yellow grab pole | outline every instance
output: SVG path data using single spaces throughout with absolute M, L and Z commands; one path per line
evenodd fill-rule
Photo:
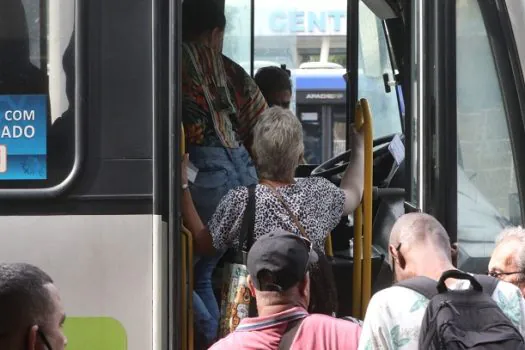
M 358 205 L 360 206 L 355 210 L 354 215 L 354 233 L 353 256 L 353 282 L 352 287 L 353 291 L 352 296 L 352 316 L 357 318 L 361 318 L 361 298 L 362 292 L 361 288 L 362 282 L 362 230 L 362 205 Z
M 187 348 L 189 344 L 189 338 L 188 340 L 189 330 L 189 322 L 186 311 L 189 307 L 188 296 L 185 289 L 181 294 L 182 320 L 181 324 L 182 332 L 182 344 L 183 348 Z M 183 225 L 181 231 L 182 232 L 181 237 L 181 264 L 182 262 L 181 271 L 181 277 L 184 287 L 188 278 L 187 273 L 189 269 L 187 265 L 188 262 L 186 246 L 187 248 L 187 241 L 188 237 L 187 232 Z
M 361 105 L 364 123 L 364 147 L 365 151 L 364 168 L 364 182 L 363 205 L 364 209 L 363 226 L 363 265 L 362 290 L 361 317 L 364 318 L 371 296 L 372 282 L 372 217 L 373 161 L 373 138 L 372 117 L 369 105 L 367 99 L 361 99 L 360 103 Z
M 187 340 L 186 349 L 191 350 L 193 349 L 194 342 L 193 341 L 194 336 L 193 321 L 193 302 L 192 298 L 193 294 L 193 238 L 192 233 L 183 226 L 182 229 L 182 235 L 186 241 L 186 245 L 182 246 L 187 248 L 185 252 L 183 252 L 183 258 L 186 258 L 185 267 L 188 269 L 182 273 L 185 275 L 185 279 L 187 282 L 185 293 L 182 293 L 182 298 L 186 300 L 187 304 L 183 309 L 186 313 L 185 322 L 186 320 L 186 330 L 183 334 L 187 335 Z
M 325 251 L 327 256 L 329 257 L 333 257 L 333 249 L 332 242 L 331 233 L 329 233 L 325 242 Z
M 361 203 L 354 213 L 354 229 L 353 260 L 354 266 L 353 264 L 352 305 L 352 316 L 358 318 L 361 316 L 361 307 L 362 285 L 362 259 L 361 261 L 362 253 L 362 205 Z M 359 130 L 363 127 L 363 118 L 362 111 L 359 101 L 356 107 L 355 124 L 355 128 Z
M 182 340 L 183 348 L 190 350 L 193 350 L 194 346 L 193 300 L 193 286 L 194 280 L 193 271 L 193 235 L 182 223 L 181 228 L 181 241 L 182 279 L 182 283 L 185 287 L 181 294 L 182 304 Z M 184 156 L 186 152 L 184 126 L 181 124 L 181 134 L 180 145 L 181 155 Z M 186 169 L 181 169 L 181 171 L 186 171 Z

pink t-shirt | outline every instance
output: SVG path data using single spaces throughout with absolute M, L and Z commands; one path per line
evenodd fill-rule
M 360 326 L 351 322 L 317 314 L 309 315 L 305 309 L 298 307 L 270 316 L 243 319 L 235 331 L 213 345 L 210 349 L 218 350 L 222 349 L 229 350 L 237 349 L 270 350 L 277 350 L 282 335 L 286 329 L 288 322 L 308 316 L 301 324 L 290 349 L 312 349 L 321 350 L 344 349 L 352 350 L 357 349 L 361 331 Z

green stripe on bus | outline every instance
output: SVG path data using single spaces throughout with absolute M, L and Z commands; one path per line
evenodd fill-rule
M 113 318 L 105 317 L 68 317 L 64 325 L 64 332 L 68 339 L 67 350 L 127 350 L 127 335 L 125 330 L 121 323 Z

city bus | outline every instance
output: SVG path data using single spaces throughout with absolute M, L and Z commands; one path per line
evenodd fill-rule
M 120 2 L 99 0 L 1 0 L 0 5 L 0 198 L 0 256 L 2 261 L 25 261 L 39 266 L 51 275 L 61 292 L 68 319 L 64 325 L 70 349 L 131 350 L 192 349 L 194 329 L 191 317 L 192 264 L 191 235 L 180 228 L 181 120 L 180 72 L 182 0 L 129 0 Z M 371 106 L 374 136 L 373 172 L 368 180 L 374 185 L 371 260 L 353 259 L 350 247 L 354 221 L 346 217 L 332 236 L 336 275 L 341 289 L 371 287 L 376 291 L 392 282 L 385 256 L 389 232 L 394 220 L 404 212 L 423 211 L 438 217 L 459 247 L 458 268 L 475 272 L 485 272 L 495 237 L 504 226 L 523 224 L 525 216 L 525 39 L 524 0 L 288 0 L 223 0 L 228 21 L 223 53 L 237 62 L 249 62 L 248 72 L 253 75 L 255 61 L 276 62 L 296 71 L 305 62 L 339 63 L 347 76 L 344 102 L 328 106 L 338 113 L 337 130 L 347 129 L 354 120 L 358 98 L 366 98 Z M 353 263 L 374 264 L 371 279 L 350 287 Z M 325 151 L 319 141 L 315 163 L 333 159 L 341 148 Z M 306 164 L 300 177 L 323 171 L 321 164 Z M 295 92 L 299 118 L 303 105 L 299 90 Z M 335 138 L 349 149 L 346 131 Z M 364 305 L 360 317 L 366 310 L 367 297 L 357 302 Z

